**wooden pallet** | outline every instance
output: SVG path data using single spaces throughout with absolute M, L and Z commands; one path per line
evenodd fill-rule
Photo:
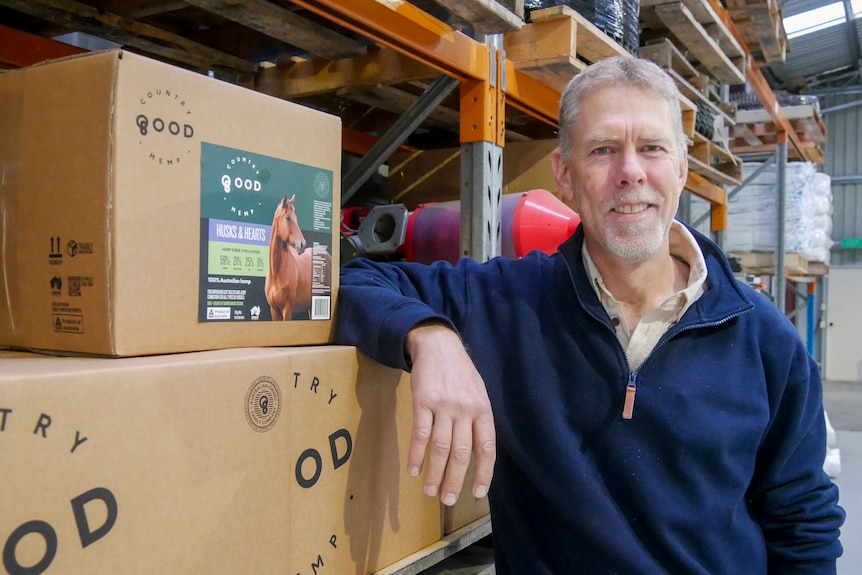
M 767 111 L 763 109 L 739 110 L 736 115 L 736 123 L 731 130 L 731 151 L 737 155 L 775 152 L 778 136 L 777 126 Z M 826 140 L 827 130 L 816 107 L 810 104 L 783 107 L 782 110 L 788 119 L 808 157 L 815 163 L 823 163 L 824 159 L 823 145 Z M 792 159 L 803 159 L 794 146 L 790 145 L 788 149 L 788 157 Z
M 506 34 L 504 38 L 505 55 L 517 69 L 560 92 L 565 88 L 571 78 L 582 71 L 592 62 L 618 55 L 629 56 L 628 52 L 580 14 L 568 6 L 556 6 L 531 12 L 531 23 L 525 26 L 518 32 Z M 684 94 L 681 100 L 684 130 L 690 137 L 694 132 L 696 117 L 696 105 Z
M 742 183 L 743 173 L 743 162 L 728 150 L 709 140 L 700 133 L 695 133 L 693 143 L 689 149 L 688 159 L 689 163 L 689 170 L 702 176 L 708 180 L 720 186 L 732 185 L 737 186 Z
M 438 16 L 457 28 L 468 26 L 476 29 L 484 34 L 492 34 L 503 33 L 518 30 L 524 25 L 524 4 L 522 0 L 447 0 L 407 0 L 412 4 L 431 14 Z
M 707 0 L 640 0 L 641 41 L 664 37 L 670 38 L 686 57 L 698 70 L 711 76 L 721 83 L 732 84 L 741 84 L 745 82 L 744 64 L 746 55 L 742 47 Z
M 674 79 L 682 94 L 691 100 L 705 106 L 716 116 L 721 116 L 726 126 L 735 124 L 734 115 L 721 105 L 709 79 L 703 74 L 697 71 L 674 44 L 667 38 L 663 37 L 652 41 L 639 49 L 639 56 L 654 61 L 668 72 L 670 76 Z
M 741 35 L 743 40 L 753 55 L 761 62 L 768 65 L 785 62 L 788 42 L 784 27 L 781 9 L 775 0 L 727 0 L 727 11 Z
M 738 258 L 741 266 L 744 272 L 760 275 L 774 275 L 775 271 L 775 252 L 759 251 L 751 251 L 749 252 L 730 252 L 729 256 Z M 808 275 L 809 271 L 808 266 L 808 261 L 801 253 L 795 252 L 786 252 L 784 259 L 785 269 L 788 275 Z
M 445 536 L 439 541 L 377 572 L 372 575 L 416 575 L 433 566 L 486 536 L 491 534 L 491 526 L 490 515 L 479 519 L 457 531 Z M 494 571 L 482 571 L 489 574 Z
M 561 92 L 572 77 L 586 68 L 588 64 L 611 56 L 628 54 L 625 49 L 581 15 L 568 6 L 556 6 L 531 12 L 531 23 L 526 25 L 518 32 L 506 34 L 504 44 L 507 59 L 513 62 L 515 68 Z

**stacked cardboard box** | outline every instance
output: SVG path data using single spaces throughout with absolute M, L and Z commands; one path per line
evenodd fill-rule
M 0 456 L 3 488 L 0 492 L 0 541 L 8 573 L 117 573 L 130 574 L 298 573 L 367 574 L 437 541 L 441 536 L 440 505 L 422 494 L 420 479 L 409 478 L 405 471 L 412 416 L 409 384 L 400 383 L 403 373 L 383 367 L 359 355 L 353 347 L 328 346 L 299 348 L 251 348 L 121 359 L 53 357 L 21 353 L 0 353 Z
M 0 75 L 0 251 L 0 345 L 55 351 L 116 356 L 130 356 L 252 346 L 325 344 L 331 341 L 331 314 L 338 285 L 339 234 L 341 126 L 339 118 L 126 52 L 106 51 L 46 63 Z M 295 321 L 275 321 L 282 314 Z
M 404 471 L 412 408 L 406 374 L 378 366 L 352 348 L 331 345 L 332 312 L 338 287 L 341 126 L 338 118 L 122 51 L 107 51 L 42 64 L 0 77 L 0 347 L 49 353 L 0 351 L 0 458 L 3 462 L 0 528 L 4 567 L 9 573 L 371 573 L 441 539 L 444 512 Z

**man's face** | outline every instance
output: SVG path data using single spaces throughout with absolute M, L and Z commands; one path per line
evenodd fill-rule
M 667 245 L 668 231 L 676 211 L 687 172 L 686 155 L 678 152 L 673 119 L 665 101 L 651 91 L 634 88 L 603 87 L 589 93 L 584 99 L 572 133 L 572 153 L 570 158 L 561 158 L 559 151 L 554 153 L 553 164 L 558 185 L 564 200 L 579 213 L 591 252 L 601 250 L 607 255 L 632 261 L 645 261 Z

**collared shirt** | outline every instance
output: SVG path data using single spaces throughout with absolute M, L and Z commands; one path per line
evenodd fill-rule
M 632 332 L 626 322 L 622 303 L 615 299 L 607 288 L 584 243 L 582 254 L 586 269 L 601 303 L 611 318 L 616 330 L 616 335 L 626 354 L 630 369 L 637 370 L 647 358 L 661 337 L 703 293 L 703 288 L 707 275 L 706 264 L 701 250 L 693 236 L 685 226 L 674 219 L 669 234 L 670 255 L 688 265 L 689 271 L 687 286 L 664 301 L 660 307 L 646 313 Z

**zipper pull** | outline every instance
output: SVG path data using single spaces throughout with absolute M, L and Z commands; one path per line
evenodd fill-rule
M 624 405 L 622 415 L 623 419 L 632 419 L 633 415 L 633 410 L 636 392 L 636 372 L 629 372 L 628 381 L 625 393 Z

